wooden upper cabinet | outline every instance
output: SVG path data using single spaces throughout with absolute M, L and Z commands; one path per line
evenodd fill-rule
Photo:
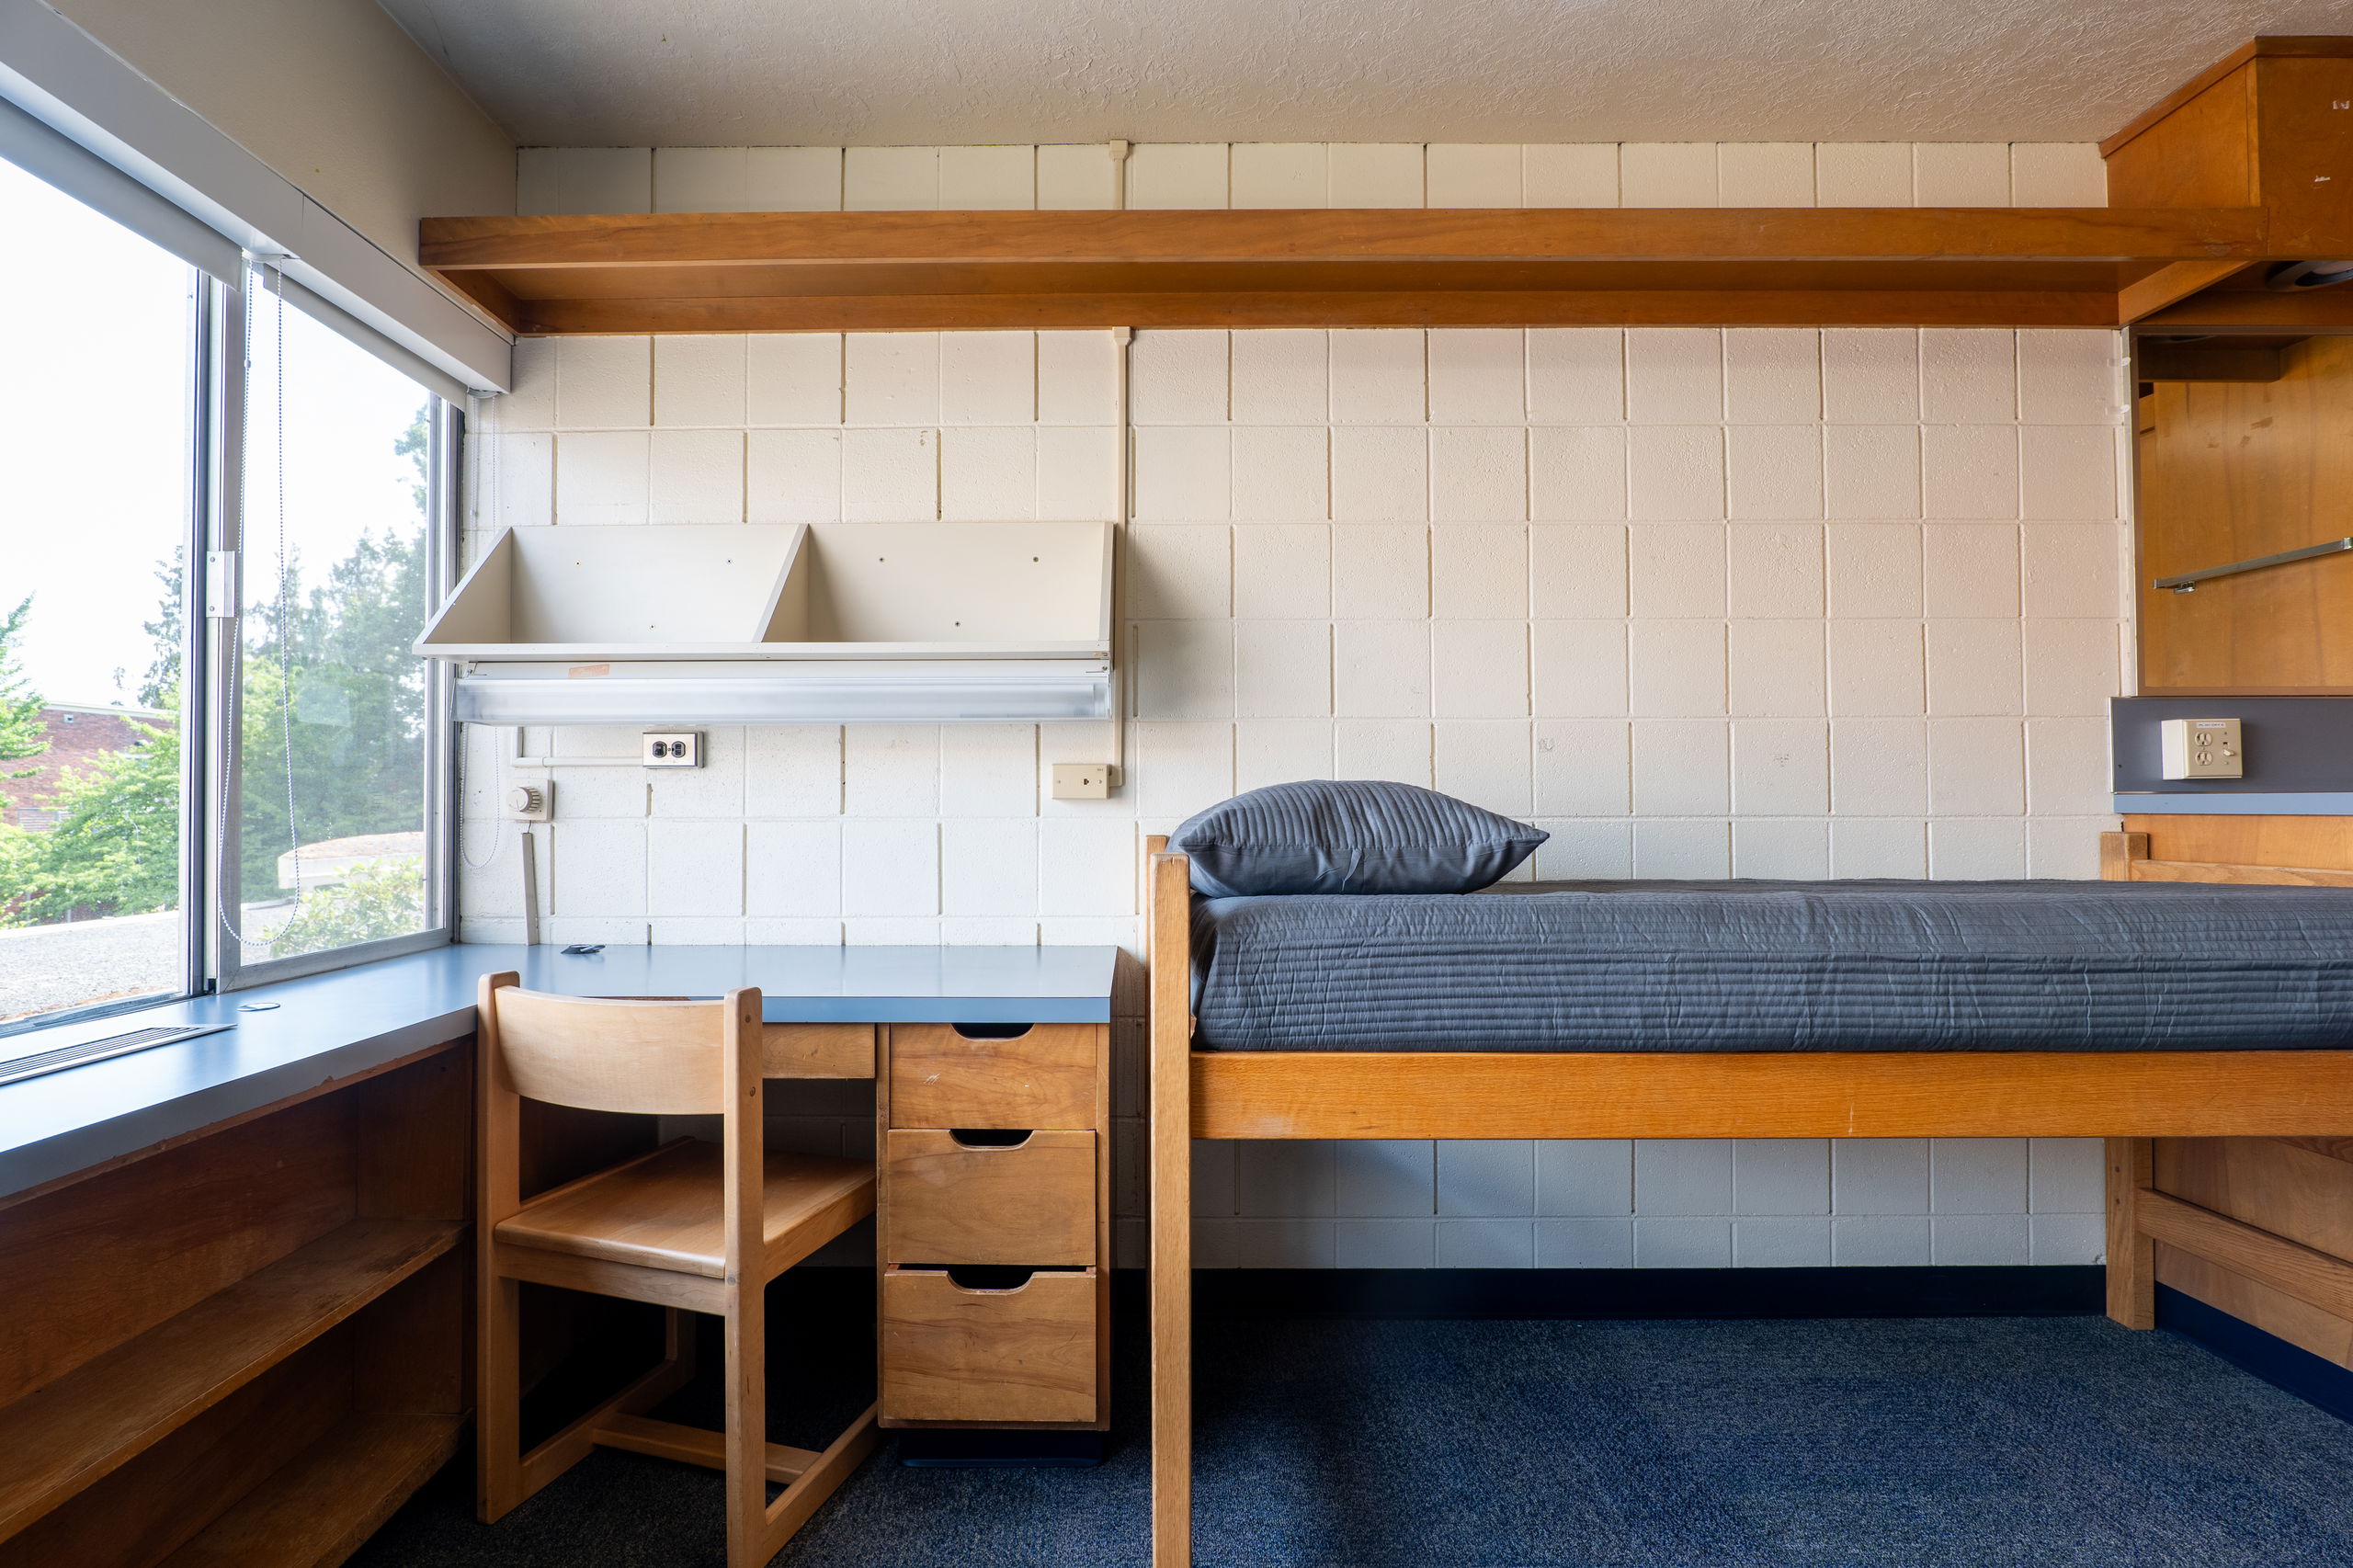
M 2353 38 L 2258 38 L 2193 79 L 2103 143 L 2111 203 L 2136 210 L 2255 208 L 2264 218 L 2261 251 L 2228 265 L 2168 269 L 2196 288 L 2125 312 L 2142 329 L 2135 416 L 2137 564 L 2141 690 L 2149 695 L 2353 694 L 2353 553 L 2324 556 L 2200 583 L 2190 594 L 2155 589 L 2154 581 L 2353 537 L 2353 285 L 2282 293 L 2265 287 L 2277 262 L 2353 256 Z
M 2136 416 L 2141 680 L 2144 694 L 2353 694 L 2353 553 L 2325 556 L 2202 583 L 2190 594 L 2155 590 L 2152 581 L 2353 536 L 2353 336 L 2321 335 L 2277 347 L 2278 380 L 2145 381 Z
M 2252 206 L 2258 200 L 2256 180 L 2255 56 L 2243 49 L 2208 70 L 2101 143 L 2112 204 L 2154 207 Z
M 2263 207 L 2267 214 L 2268 254 L 2279 258 L 2335 255 L 2353 242 L 2353 40 L 2331 37 L 2258 38 L 2199 75 L 2100 145 L 2107 163 L 2110 204 L 2120 208 Z

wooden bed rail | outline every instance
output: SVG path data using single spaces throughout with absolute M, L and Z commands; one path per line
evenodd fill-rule
M 2305 1136 L 2353 1123 L 2353 1051 L 1215 1051 L 1190 1052 L 1189 1136 L 1216 1140 L 1684 1139 Z
M 2148 832 L 2103 832 L 2100 846 L 2101 870 L 2104 880 L 2228 884 L 2334 886 L 2353 887 L 2353 870 L 2151 858 Z

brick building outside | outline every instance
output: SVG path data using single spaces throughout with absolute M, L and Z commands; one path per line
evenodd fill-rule
M 40 710 L 49 749 L 39 756 L 0 765 L 0 822 L 31 832 L 44 832 L 54 826 L 58 814 L 52 804 L 72 777 L 88 772 L 101 757 L 149 743 L 140 725 L 164 729 L 176 722 L 176 714 L 134 709 L 53 704 Z

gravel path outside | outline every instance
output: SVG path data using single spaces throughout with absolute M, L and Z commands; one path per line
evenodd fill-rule
M 180 913 L 169 911 L 0 931 L 0 1023 L 45 1012 L 180 989 Z M 267 937 L 291 915 L 291 903 L 274 903 L 246 908 L 242 923 L 247 936 Z M 267 956 L 265 945 L 248 950 L 248 962 Z
M 0 931 L 0 1021 L 75 1006 L 179 988 L 181 915 L 176 912 L 163 912 Z

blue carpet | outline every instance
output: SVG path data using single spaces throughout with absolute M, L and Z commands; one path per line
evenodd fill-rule
M 2135 1335 L 2089 1317 L 1689 1322 L 1228 1320 L 1203 1324 L 1199 1349 L 1197 1560 L 1202 1568 L 2340 1568 L 2353 1562 L 2353 1428 L 2169 1333 Z M 1124 1334 L 1112 1456 L 1097 1471 L 914 1470 L 880 1457 L 852 1479 L 777 1561 L 781 1568 L 1062 1568 L 1146 1562 L 1140 1345 Z M 600 1450 L 494 1528 L 472 1521 L 467 1469 L 453 1465 L 351 1561 L 358 1568 L 701 1568 L 723 1562 L 715 1476 L 646 1458 Z M 845 1357 L 778 1389 L 779 1418 L 861 1397 L 862 1359 Z M 690 1390 L 673 1415 L 707 1420 Z M 787 1418 L 779 1441 L 820 1437 Z

